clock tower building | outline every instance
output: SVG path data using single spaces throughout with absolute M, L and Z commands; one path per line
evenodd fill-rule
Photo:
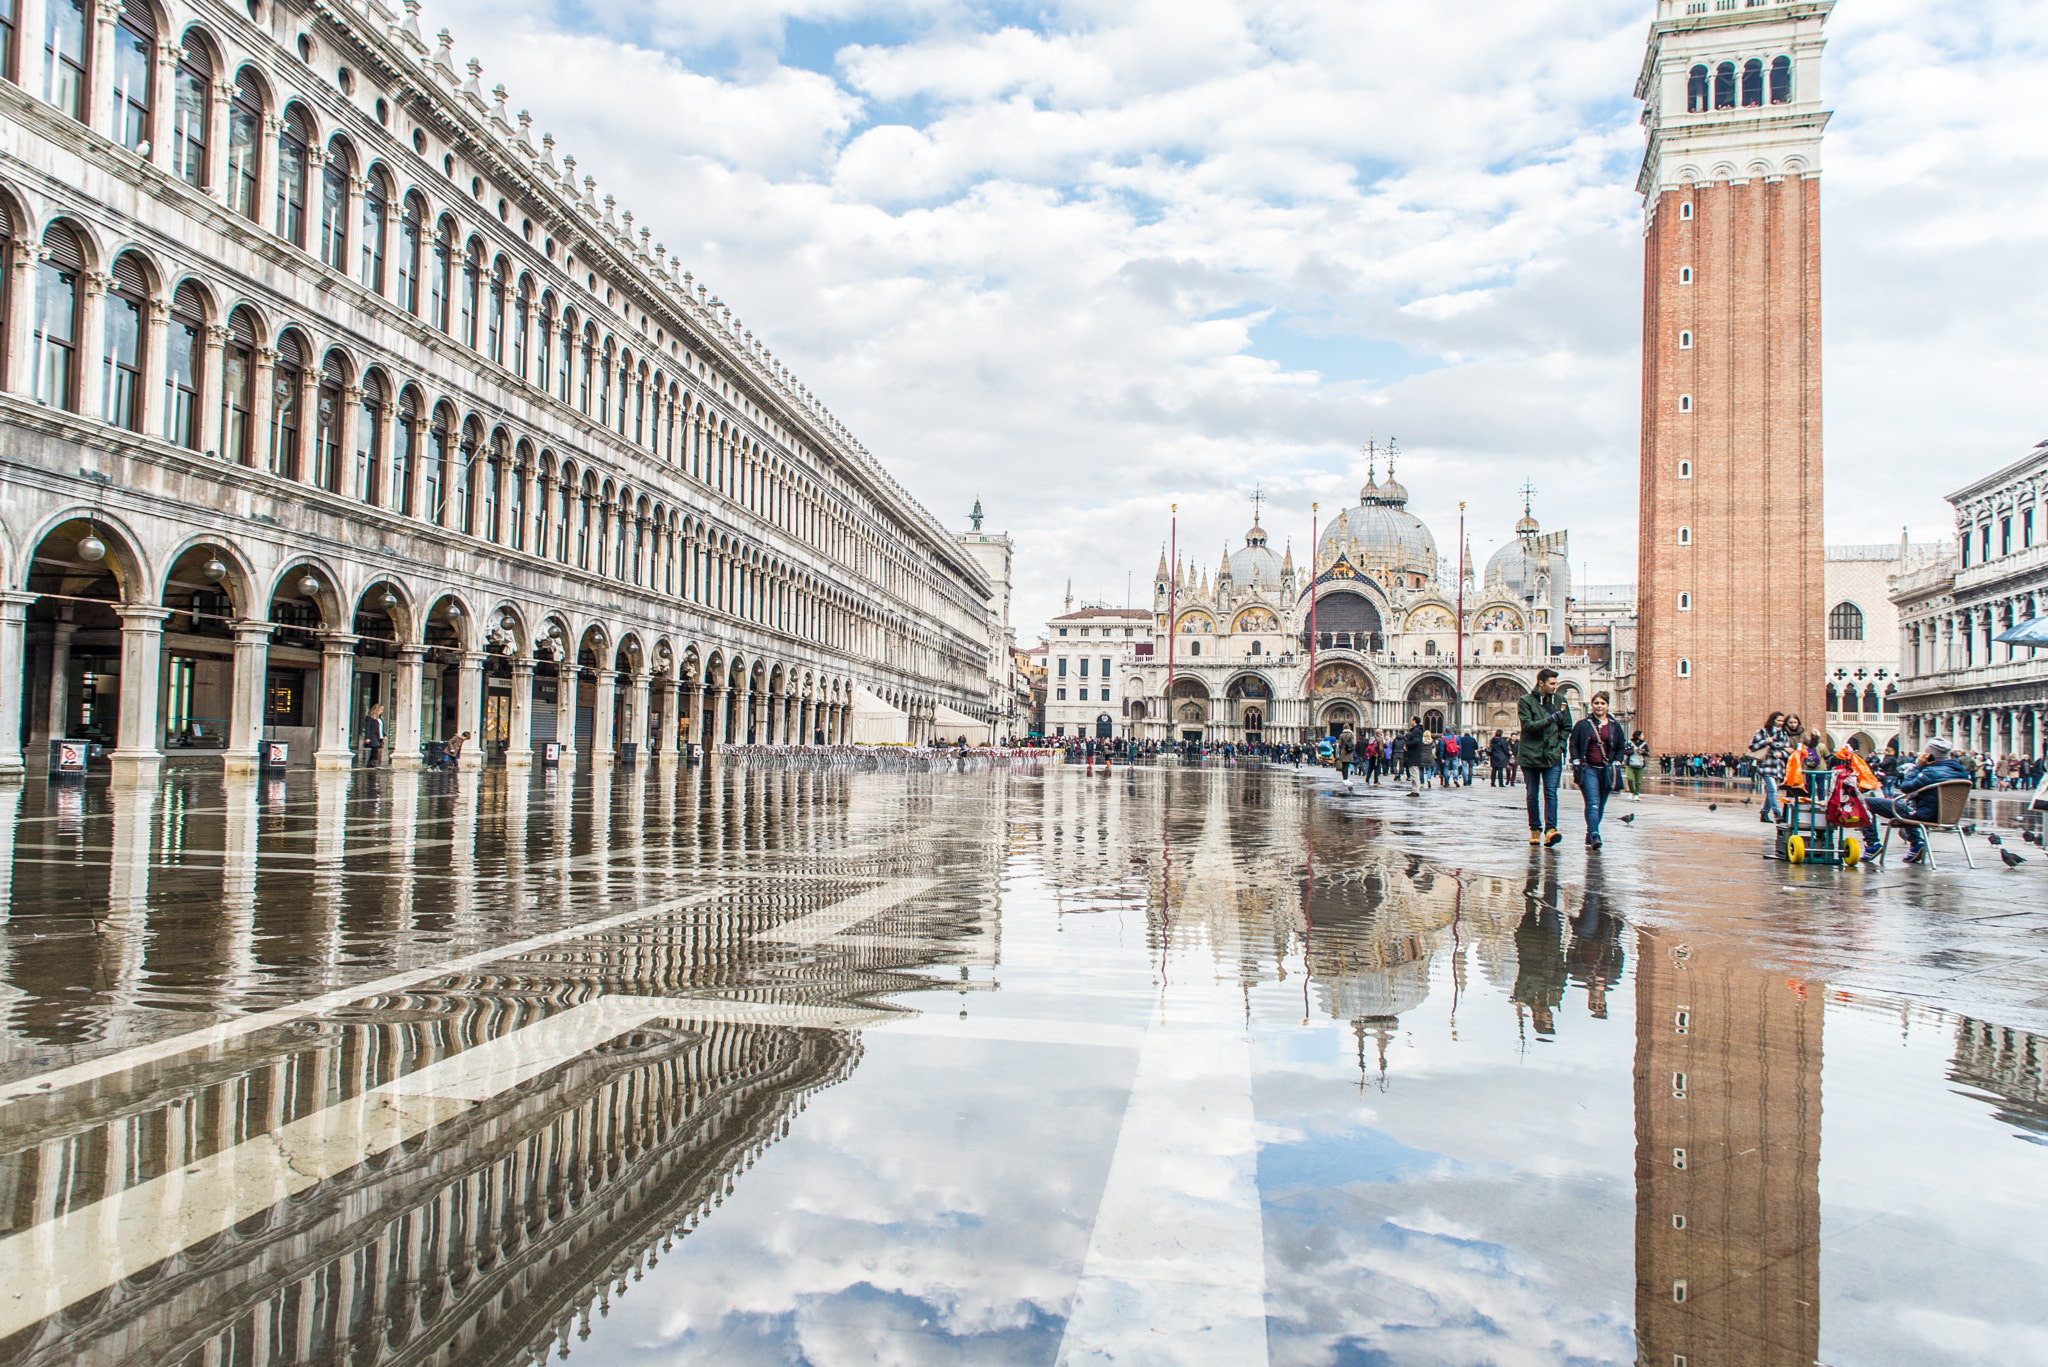
M 1820 235 L 1821 57 L 1831 0 L 1660 0 L 1637 89 L 1649 140 L 1638 183 L 1645 202 L 1645 265 L 1639 545 L 1638 723 L 1660 753 L 1741 750 L 1769 710 L 1796 711 L 1816 730 L 1823 716 L 1824 618 L 1822 515 Z

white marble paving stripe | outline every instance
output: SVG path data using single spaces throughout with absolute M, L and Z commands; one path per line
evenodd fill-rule
M 925 893 L 939 884 L 935 877 L 892 880 L 754 936 L 756 942 L 806 946 L 813 945 Z
M 438 963 L 330 992 L 290 1005 L 256 1013 L 18 1080 L 0 1092 L 0 1104 L 45 1097 L 53 1092 L 196 1051 L 214 1049 L 255 1032 L 327 1012 L 370 997 L 403 992 L 434 979 L 698 905 L 722 895 L 717 891 L 709 891 L 585 922 Z
M 1060 1350 L 1059 1367 L 1260 1367 L 1268 1361 L 1262 1214 L 1258 1191 L 1249 1040 L 1240 1026 L 1170 1019 L 1145 1031 L 1132 1090 Z
M 1008 1042 L 1042 1045 L 1139 1049 L 1147 1032 L 1137 1027 L 1074 1021 L 971 1015 L 964 1020 L 935 1013 L 896 1015 L 871 1027 L 878 1033 L 926 1038 Z
M 889 1017 L 881 1011 L 703 998 L 606 997 L 578 1005 L 196 1162 L 0 1241 L 0 1340 L 187 1248 L 464 1113 L 501 1092 L 522 1084 L 654 1019 L 731 1022 L 849 1029 Z

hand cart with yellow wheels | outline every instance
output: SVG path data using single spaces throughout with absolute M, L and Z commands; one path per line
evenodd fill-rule
M 1784 814 L 1777 827 L 1775 857 L 1793 864 L 1807 863 L 1851 868 L 1863 860 L 1865 853 L 1861 826 L 1836 826 L 1827 815 L 1829 795 L 1837 778 L 1833 770 L 1822 769 L 1804 774 L 1804 786 L 1800 789 L 1785 789 L 1780 792 Z

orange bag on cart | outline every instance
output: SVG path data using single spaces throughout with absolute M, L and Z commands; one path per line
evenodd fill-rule
M 1853 774 L 1859 787 L 1866 791 L 1877 791 L 1883 786 L 1857 750 L 1845 746 L 1837 755 L 1837 759 L 1845 763 Z
M 1781 786 L 1795 796 L 1805 796 L 1805 781 L 1802 762 L 1803 749 L 1794 746 L 1790 754 L 1785 775 Z

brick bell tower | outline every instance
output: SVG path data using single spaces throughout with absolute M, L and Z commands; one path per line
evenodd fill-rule
M 1645 200 L 1645 263 L 1638 595 L 1638 718 L 1653 749 L 1666 753 L 1741 750 L 1769 710 L 1796 711 L 1816 730 L 1824 717 L 1820 241 L 1821 57 L 1832 0 L 1660 0 L 1635 96 L 1644 101 L 1648 143 L 1638 185 Z

